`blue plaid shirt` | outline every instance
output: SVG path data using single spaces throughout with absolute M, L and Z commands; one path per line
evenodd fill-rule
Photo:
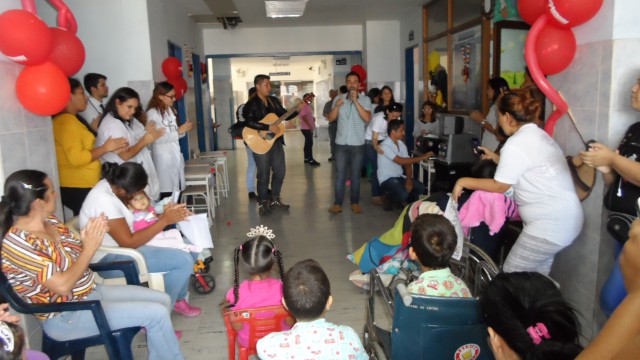
M 345 101 L 339 109 L 337 130 L 336 141 L 335 139 L 336 144 L 356 146 L 364 145 L 365 141 L 365 132 L 367 124 L 359 115 L 357 107 L 352 101 L 347 98 L 347 94 L 341 94 L 335 98 L 332 105 L 333 108 L 340 97 Z M 371 100 L 363 93 L 359 93 L 358 101 L 365 110 L 370 110 L 371 106 Z

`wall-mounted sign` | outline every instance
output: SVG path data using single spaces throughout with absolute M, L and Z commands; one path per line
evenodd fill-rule
M 347 65 L 347 58 L 345 57 L 341 58 L 336 58 L 335 61 L 335 65 Z
M 409 41 L 413 41 L 414 39 L 414 32 L 413 30 L 409 32 L 409 37 L 408 35 Z
M 271 72 L 270 71 L 269 76 L 288 76 L 292 73 L 288 72 Z

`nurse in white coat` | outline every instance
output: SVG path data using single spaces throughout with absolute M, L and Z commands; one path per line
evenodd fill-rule
M 173 105 L 176 99 L 176 94 L 173 85 L 167 82 L 160 82 L 155 87 L 147 108 L 147 120 L 149 124 L 154 123 L 157 129 L 164 129 L 164 135 L 157 139 L 153 144 L 152 153 L 160 184 L 161 197 L 170 196 L 172 192 L 184 190 L 185 186 L 184 173 L 184 161 L 178 140 L 193 128 L 193 124 L 188 121 L 179 126 L 173 109 Z
M 137 162 L 144 165 L 150 157 L 142 157 L 142 154 L 147 146 L 153 143 L 158 138 L 163 135 L 165 130 L 163 128 L 155 129 L 151 129 L 142 134 L 136 134 L 132 122 L 135 121 L 135 115 L 140 103 L 138 93 L 134 90 L 125 86 L 116 91 L 107 103 L 103 117 L 100 122 L 94 147 L 100 147 L 110 138 L 118 138 L 122 137 L 126 138 L 130 146 L 122 151 L 106 153 L 100 157 L 102 163 L 109 162 L 121 164 L 127 161 Z M 149 174 L 152 182 L 153 174 Z

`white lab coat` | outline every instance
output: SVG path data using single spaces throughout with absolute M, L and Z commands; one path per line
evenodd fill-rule
M 116 138 L 125 137 L 128 141 L 130 146 L 134 146 L 145 133 L 144 126 L 137 120 L 133 118 L 130 126 L 108 114 L 103 120 L 98 130 L 98 135 L 95 143 L 95 147 L 102 146 L 109 137 Z M 155 167 L 148 149 L 144 147 L 139 153 L 128 161 L 140 163 L 144 168 L 148 176 L 148 186 L 145 190 L 152 199 L 157 200 L 159 196 L 159 182 Z M 109 162 L 120 164 L 125 162 L 119 155 L 113 152 L 109 152 L 102 155 L 101 159 L 102 163 Z
M 147 113 L 148 122 L 154 122 L 157 128 L 165 128 L 165 132 L 163 136 L 157 139 L 152 146 L 153 161 L 156 167 L 157 172 L 160 185 L 160 192 L 171 192 L 184 190 L 185 186 L 184 169 L 185 165 L 178 140 L 186 134 L 178 135 L 178 125 L 174 113 L 169 108 L 165 112 L 163 117 L 157 109 L 150 109 Z

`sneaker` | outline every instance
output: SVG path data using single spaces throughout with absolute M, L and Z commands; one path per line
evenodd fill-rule
M 273 199 L 269 205 L 270 209 L 271 208 L 282 210 L 288 210 L 290 207 L 290 205 L 286 204 L 283 203 L 280 198 L 275 198 L 277 199 Z
M 258 208 L 259 214 L 260 215 L 267 215 L 270 209 L 269 205 L 269 201 L 266 200 L 260 201 Z
M 328 161 L 331 162 L 335 160 L 335 157 L 334 156 L 330 156 L 332 157 L 328 158 Z
M 310 159 L 304 159 L 304 163 L 306 164 L 310 163 L 309 164 L 314 160 Z
M 249 192 L 248 195 L 249 199 L 252 200 L 257 198 L 257 194 L 256 193 L 252 191 L 253 192 Z
M 361 214 L 363 211 L 360 205 L 356 203 L 354 204 L 352 204 L 351 207 L 352 211 L 356 214 Z
M 310 165 L 313 166 L 318 166 L 321 164 L 314 159 L 311 159 L 309 162 Z
M 334 214 L 341 213 L 343 210 L 341 206 L 342 205 L 337 204 L 333 204 L 328 210 L 330 213 Z
M 372 199 L 372 203 L 375 205 L 383 205 L 384 203 L 384 196 L 374 196 Z
M 188 317 L 195 317 L 200 315 L 201 313 L 201 309 L 197 307 L 192 306 L 184 299 L 180 300 L 178 300 L 175 304 L 173 308 L 174 311 Z

